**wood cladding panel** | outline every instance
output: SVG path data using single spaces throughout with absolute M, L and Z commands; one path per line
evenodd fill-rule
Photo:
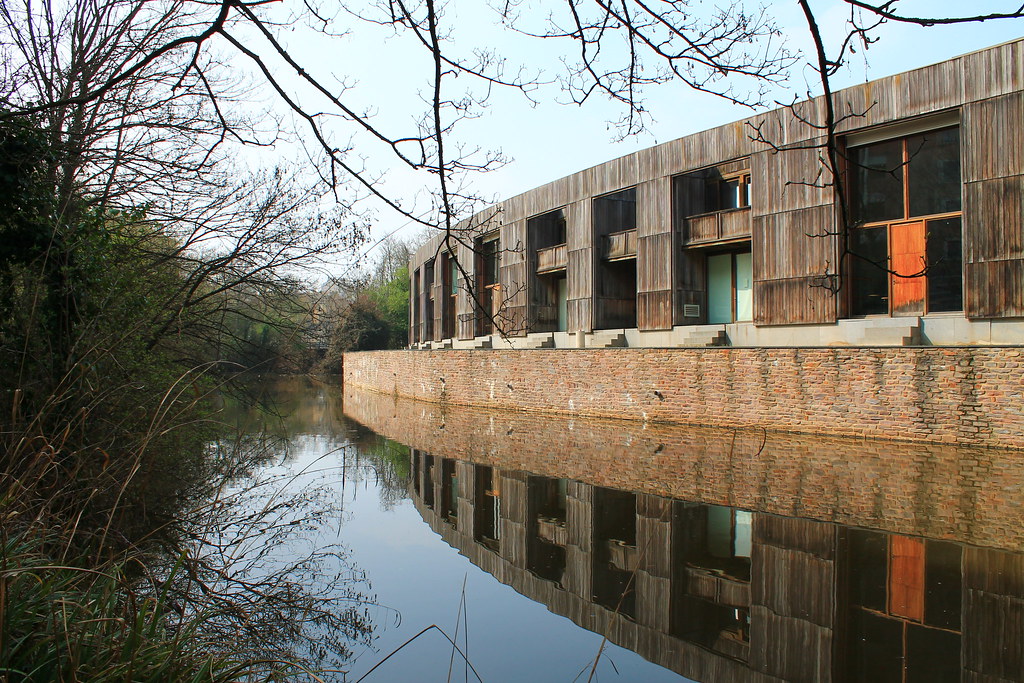
M 822 288 L 818 277 L 805 277 L 779 280 L 754 281 L 754 323 L 760 325 L 773 325 L 831 323 L 837 320 L 837 298 L 826 289 Z
M 593 296 L 594 289 L 593 284 L 594 270 L 592 249 L 578 249 L 568 251 L 567 281 L 568 293 L 567 297 L 569 300 L 588 299 Z
M 685 219 L 685 231 L 687 243 L 698 243 L 716 241 L 719 237 L 719 227 L 720 219 L 718 213 L 713 213 L 700 216 L 690 217 Z
M 727 211 L 719 213 L 719 238 L 723 240 L 731 240 L 751 237 L 751 223 L 752 225 L 751 212 L 748 208 L 743 210 Z
M 566 207 L 565 211 L 566 227 L 566 241 L 567 247 L 570 251 L 590 248 L 593 243 L 592 216 L 592 207 L 590 199 L 574 203 Z
M 834 107 L 837 118 L 837 132 L 846 132 L 886 123 L 896 118 L 897 83 L 892 76 L 845 89 L 833 95 Z
M 820 206 L 831 206 L 833 202 L 832 187 L 818 187 L 814 184 L 822 182 L 818 174 L 823 171 L 819 156 L 822 150 L 817 148 L 784 151 L 774 154 L 763 152 L 751 156 L 751 205 L 754 217 L 762 215 Z
M 639 237 L 643 237 L 672 232 L 671 213 L 671 180 L 667 176 L 640 184 L 637 189 L 636 217 L 637 223 L 636 228 Z
M 704 253 L 698 250 L 685 249 L 677 255 L 676 278 L 676 292 L 673 321 L 675 325 L 690 325 L 703 323 L 706 319 L 706 263 Z M 684 315 L 686 304 L 696 304 L 699 308 L 699 315 L 695 317 Z
M 965 186 L 964 223 L 964 255 L 967 263 L 1024 258 L 1024 176 L 1012 177 L 969 183 Z
M 1009 176 L 1018 176 L 1024 172 L 1024 93 L 1017 92 L 1011 94 L 967 105 L 963 111 L 961 136 L 963 140 L 962 151 L 962 177 L 965 182 L 994 179 Z
M 961 57 L 965 79 L 965 100 L 971 102 L 997 96 L 1024 88 L 1024 43 L 1017 41 L 983 50 Z
M 771 545 L 755 545 L 752 555 L 751 578 L 751 599 L 753 604 L 766 606 L 776 614 L 808 621 L 819 626 L 831 626 L 834 600 L 835 567 L 833 562 L 802 551 L 776 547 Z
M 583 172 L 590 175 L 590 188 L 593 197 L 614 192 L 637 185 L 641 180 L 639 173 L 639 159 L 637 154 L 633 153 L 591 168 Z
M 672 289 L 673 257 L 673 233 L 663 233 L 653 236 L 639 238 L 637 248 L 637 292 L 663 291 Z
M 826 234 L 834 231 L 834 214 L 831 205 L 764 216 L 754 216 L 752 229 L 753 273 L 755 281 L 800 277 L 821 276 L 837 262 L 836 235 Z
M 672 290 L 645 292 L 637 293 L 637 325 L 639 330 L 662 330 L 671 329 L 673 321 Z
M 593 329 L 593 300 L 588 298 L 567 301 L 567 325 L 569 333 L 578 331 L 591 332 Z
M 1024 317 L 1024 260 L 1014 259 L 976 263 L 967 263 L 965 267 L 965 314 L 970 318 Z
M 749 129 L 743 121 L 738 121 L 682 138 L 682 153 L 684 168 L 688 170 L 695 169 L 720 163 L 724 160 L 733 159 L 749 155 L 754 145 L 749 136 Z
M 755 604 L 751 610 L 751 643 L 749 661 L 752 669 L 766 676 L 771 676 L 770 681 L 786 681 L 792 683 L 819 683 L 833 680 L 832 654 L 834 647 L 834 633 L 831 629 L 799 619 L 776 614 L 769 609 Z
M 964 102 L 963 64 L 960 58 L 950 60 L 893 76 L 896 89 L 896 107 L 894 113 L 897 118 L 910 117 L 934 112 L 959 106 Z

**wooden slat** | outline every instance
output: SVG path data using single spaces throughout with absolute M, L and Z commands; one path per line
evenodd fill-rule
M 673 266 L 673 236 L 670 232 L 657 235 L 640 238 L 637 245 L 637 292 L 671 291 L 673 284 L 672 270 Z
M 833 189 L 829 186 L 819 186 L 822 182 L 819 173 L 823 170 L 819 159 L 820 149 L 812 148 L 779 152 L 775 154 L 763 152 L 751 156 L 751 204 L 754 217 L 761 215 L 822 206 L 831 206 L 833 202 Z
M 961 58 L 965 76 L 965 98 L 968 103 L 1024 89 L 1024 43 L 1016 41 L 966 55 Z
M 564 243 L 549 248 L 537 250 L 537 257 L 538 261 L 536 273 L 544 273 L 565 270 L 568 262 L 567 247 Z
M 685 219 L 685 225 L 686 243 L 689 244 L 718 241 L 720 234 L 721 213 L 717 213 L 706 214 L 690 217 Z
M 964 104 L 964 89 L 963 62 L 959 57 L 949 60 L 894 76 L 897 87 L 897 106 L 894 114 L 900 119 L 935 112 Z
M 836 237 L 830 233 L 834 233 L 834 215 L 831 205 L 753 218 L 752 249 L 754 256 L 754 280 L 759 281 L 798 277 L 821 276 L 830 265 L 834 268 L 837 256 Z
M 603 251 L 603 257 L 608 260 L 628 258 L 635 258 L 637 254 L 637 231 L 635 230 L 627 230 L 609 234 L 605 238 L 606 242 Z
M 965 267 L 965 313 L 970 318 L 1024 317 L 1024 260 L 1014 258 L 1013 260 L 991 261 L 980 263 L 967 263 Z
M 771 325 L 828 323 L 837 321 L 836 297 L 827 290 L 820 287 L 820 280 L 816 277 L 797 278 L 763 281 L 755 281 L 754 290 L 754 323 L 760 325 Z
M 963 140 L 961 170 L 964 182 L 993 179 L 1024 174 L 1024 124 L 1024 93 L 1017 92 L 964 106 L 961 137 Z M 979 227 L 986 224 L 978 223 Z

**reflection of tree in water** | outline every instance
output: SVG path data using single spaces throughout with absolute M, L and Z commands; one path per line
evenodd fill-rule
M 336 535 L 332 528 L 342 516 L 342 500 L 330 477 L 323 477 L 325 456 L 302 468 L 292 467 L 282 457 L 289 443 L 281 437 L 262 433 L 242 434 L 212 443 L 209 450 L 213 459 L 228 462 L 222 487 L 210 496 L 208 510 L 189 532 L 191 540 L 189 572 L 174 579 L 181 594 L 201 595 L 207 614 L 205 626 L 254 658 L 269 661 L 298 661 L 318 667 L 339 668 L 352 656 L 353 646 L 372 643 L 374 627 L 368 609 L 374 602 L 366 576 L 350 561 L 346 549 L 338 544 L 324 544 L 322 538 Z M 173 567 L 167 567 L 167 576 L 175 576 Z
M 382 509 L 391 511 L 400 500 L 408 498 L 408 488 L 410 477 L 410 452 L 408 447 L 380 435 L 353 421 L 346 420 L 348 439 L 355 448 L 357 465 L 354 469 L 357 477 L 372 476 L 378 488 Z
M 224 605 L 224 614 L 212 609 L 210 626 L 263 659 L 289 660 L 298 657 L 316 666 L 340 667 L 351 657 L 354 646 L 372 643 L 374 625 L 367 609 L 374 604 L 367 579 L 340 544 L 324 545 L 323 538 L 336 536 L 336 527 L 344 517 L 344 500 L 353 483 L 372 482 L 378 490 L 382 508 L 388 510 L 408 496 L 409 450 L 343 417 L 341 393 L 333 387 L 300 377 L 270 381 L 255 389 L 255 401 L 225 401 L 222 419 L 230 426 L 224 437 L 207 445 L 212 460 L 225 463 L 222 489 L 211 495 L 211 510 L 203 525 L 193 532 L 198 569 L 182 579 L 189 590 L 201 592 L 213 605 Z M 242 604 L 248 615 L 241 628 L 230 612 Z

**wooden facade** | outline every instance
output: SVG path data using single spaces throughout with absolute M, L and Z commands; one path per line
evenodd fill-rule
M 733 320 L 749 320 L 754 326 L 831 325 L 857 315 L 857 277 L 843 259 L 849 230 L 838 227 L 835 189 L 822 179 L 820 131 L 799 120 L 821 115 L 821 97 L 681 138 L 598 165 L 513 197 L 461 223 L 474 239 L 447 240 L 440 234 L 417 251 L 410 268 L 414 283 L 410 343 L 470 338 L 493 327 L 478 323 L 479 276 L 472 246 L 476 236 L 499 231 L 501 244 L 499 321 L 492 331 L 510 336 L 560 329 L 571 333 L 634 327 L 642 331 L 721 322 L 715 315 L 715 290 L 729 287 L 729 274 L 708 260 L 714 255 L 734 254 L 732 284 L 735 289 L 750 262 L 750 318 L 741 318 L 739 302 L 733 305 Z M 842 144 L 852 146 L 942 127 L 956 127 L 959 140 L 959 177 L 956 216 L 963 219 L 959 238 L 946 240 L 950 250 L 942 264 L 955 278 L 955 307 L 943 309 L 973 321 L 1024 318 L 1024 77 L 1024 39 L 835 92 L 836 111 L 857 113 L 838 124 Z M 925 284 L 895 277 L 879 297 L 891 317 L 908 314 L 901 301 L 918 302 Z M 926 248 L 922 239 L 889 244 L 882 266 L 921 261 Z M 534 220 L 556 211 L 564 222 L 556 239 L 544 233 Z M 451 257 L 460 263 L 453 296 L 441 266 Z M 616 208 L 633 212 L 607 218 L 609 198 L 622 199 Z M 564 306 L 562 319 L 552 311 Z

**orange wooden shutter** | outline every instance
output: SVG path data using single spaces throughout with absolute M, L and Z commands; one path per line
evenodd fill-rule
M 893 314 L 905 313 L 910 314 L 923 313 L 926 290 L 926 277 L 922 275 L 917 277 L 905 277 L 921 273 L 926 267 L 925 225 L 923 221 L 893 225 L 890 229 L 890 268 L 895 274 L 891 275 L 891 310 Z

